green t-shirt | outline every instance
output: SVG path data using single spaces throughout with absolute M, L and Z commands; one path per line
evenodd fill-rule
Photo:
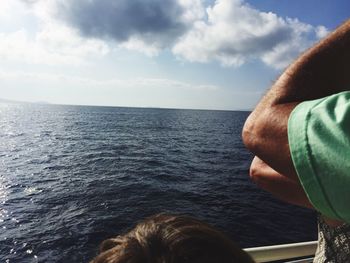
M 341 93 L 317 100 L 302 102 L 294 109 L 289 118 L 288 125 L 288 137 L 291 154 L 294 165 L 302 185 L 310 201 L 317 210 L 328 217 L 342 220 L 350 223 L 350 92 L 341 92 Z

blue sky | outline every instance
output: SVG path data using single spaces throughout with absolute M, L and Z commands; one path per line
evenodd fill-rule
M 66 0 L 0 0 L 0 97 L 14 100 L 33 101 L 46 101 L 51 103 L 68 104 L 179 108 L 216 109 L 234 110 L 251 109 L 286 66 L 303 51 L 328 33 L 347 18 L 350 5 L 347 1 L 333 1 L 241 0 L 82 0 L 70 1 Z

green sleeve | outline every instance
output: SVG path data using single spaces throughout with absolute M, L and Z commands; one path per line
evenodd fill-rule
M 288 137 L 290 150 L 293 163 L 302 185 L 310 201 L 317 210 L 328 217 L 339 219 L 350 223 L 350 92 L 344 92 L 324 98 L 311 101 L 302 102 L 294 109 L 289 118 L 288 125 Z

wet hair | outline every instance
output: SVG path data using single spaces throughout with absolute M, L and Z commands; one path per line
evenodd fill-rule
M 100 250 L 100 254 L 89 263 L 252 263 L 254 262 L 248 254 L 242 250 L 226 236 L 208 224 L 188 216 L 179 216 L 163 214 L 158 214 L 144 220 L 128 233 L 104 241 L 101 245 Z

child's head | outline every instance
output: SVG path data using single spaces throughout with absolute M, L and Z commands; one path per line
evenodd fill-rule
M 163 214 L 159 214 L 146 219 L 125 235 L 121 235 L 115 238 L 109 239 L 103 242 L 100 249 L 101 253 L 90 263 L 198 263 L 235 263 L 252 263 L 254 262 L 247 253 L 242 250 L 223 234 L 209 225 L 191 217 L 183 216 L 178 216 Z

